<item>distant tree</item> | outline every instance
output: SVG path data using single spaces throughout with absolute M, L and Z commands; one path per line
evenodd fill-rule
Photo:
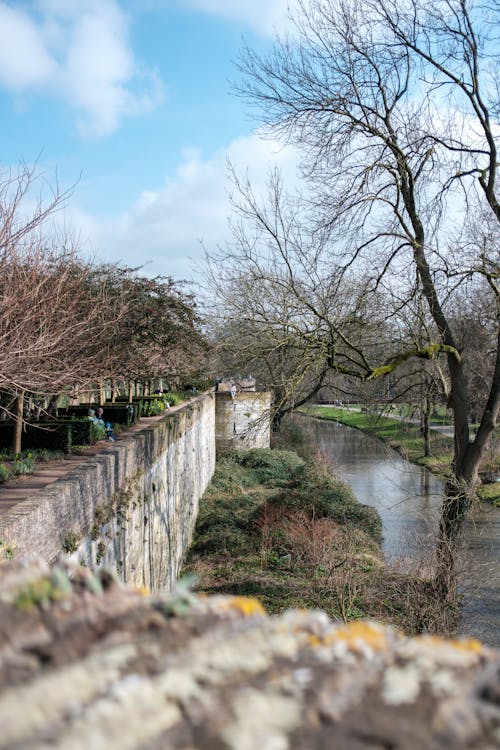
M 183 289 L 183 284 L 169 277 L 157 276 L 152 278 L 141 275 L 138 269 L 103 267 L 95 272 L 105 284 L 110 298 L 118 300 L 127 307 L 127 314 L 119 320 L 102 347 L 103 377 L 141 380 L 154 379 L 168 375 L 172 377 L 185 376 L 195 370 L 204 369 L 206 353 L 206 341 L 201 330 L 201 320 L 197 312 L 194 297 Z
M 264 201 L 257 200 L 248 181 L 240 181 L 234 173 L 232 240 L 223 248 L 207 254 L 207 274 L 212 310 L 212 324 L 216 334 L 215 349 L 224 364 L 233 360 L 230 366 L 257 374 L 261 384 L 274 389 L 278 416 L 309 400 L 325 383 L 330 372 L 358 378 L 368 378 L 373 372 L 372 360 L 378 360 L 387 347 L 381 336 L 385 317 L 380 294 L 367 295 L 370 282 L 366 276 L 347 275 L 325 262 L 329 255 L 328 236 L 312 230 L 302 205 L 285 194 L 280 175 L 275 171 L 270 177 L 268 193 Z

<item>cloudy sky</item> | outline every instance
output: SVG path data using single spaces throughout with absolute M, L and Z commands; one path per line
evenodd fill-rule
M 270 45 L 274 31 L 285 29 L 288 0 L 0 0 L 0 113 L 1 131 L 0 168 L 5 169 L 22 161 L 32 164 L 35 160 L 49 183 L 58 180 L 62 188 L 77 184 L 63 217 L 87 255 L 137 265 L 147 263 L 146 272 L 191 278 L 193 262 L 201 256 L 200 239 L 208 248 L 224 241 L 228 212 L 227 157 L 243 172 L 247 167 L 257 184 L 264 182 L 268 163 L 276 161 L 288 171 L 293 170 L 293 154 L 259 138 L 245 105 L 231 93 L 229 81 L 238 78 L 234 65 L 244 40 L 249 46 L 264 52 Z

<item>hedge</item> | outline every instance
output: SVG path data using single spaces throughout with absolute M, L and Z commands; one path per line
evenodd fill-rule
M 69 454 L 74 445 L 88 445 L 105 438 L 105 431 L 98 425 L 87 419 L 72 419 L 74 420 L 42 421 L 34 423 L 26 423 L 23 429 L 22 440 L 22 450 L 40 448 L 63 451 Z M 11 448 L 14 424 L 10 422 L 0 422 L 0 448 Z
M 134 404 L 130 405 L 121 403 L 117 404 L 107 402 L 103 407 L 103 420 L 115 424 L 122 424 L 128 426 L 137 422 L 140 415 L 140 408 L 138 404 Z M 63 408 L 58 408 L 57 413 L 59 418 L 74 417 L 84 417 L 88 416 L 88 410 L 93 409 L 96 413 L 98 406 L 95 404 L 82 404 L 75 406 L 70 406 Z

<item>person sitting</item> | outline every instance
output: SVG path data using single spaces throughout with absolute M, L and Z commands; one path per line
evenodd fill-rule
M 98 406 L 97 411 L 97 416 L 96 423 L 103 427 L 106 433 L 107 439 L 111 441 L 115 441 L 116 439 L 111 423 L 109 421 L 105 422 L 103 418 L 103 408 Z
M 94 423 L 97 426 L 96 439 L 102 439 L 105 433 L 109 440 L 116 440 L 110 423 L 104 423 L 103 416 L 103 411 L 102 407 L 98 407 L 97 412 L 97 417 L 95 410 L 91 408 L 88 409 L 88 419 Z M 109 428 L 110 432 L 113 436 L 112 439 L 109 435 L 107 424 L 109 424 Z

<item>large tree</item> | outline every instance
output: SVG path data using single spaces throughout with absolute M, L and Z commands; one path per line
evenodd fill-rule
M 34 186 L 43 184 L 33 169 L 22 164 L 17 171 L 3 172 L 0 176 L 0 389 L 12 397 L 16 419 L 13 443 L 14 453 L 20 450 L 24 395 L 26 391 L 52 393 L 88 373 L 96 359 L 95 349 L 92 345 L 96 322 L 102 318 L 100 311 L 102 296 L 95 293 L 91 299 L 83 290 L 88 267 L 79 260 L 67 237 L 57 237 L 55 230 L 47 232 L 48 220 L 63 206 L 68 194 L 55 189 L 46 190 L 33 202 Z
M 468 0 L 397 0 L 366 0 L 358 5 L 347 0 L 299 0 L 294 16 L 295 30 L 288 38 L 277 39 L 272 55 L 263 57 L 247 49 L 240 64 L 246 78 L 239 92 L 257 107 L 260 118 L 270 133 L 298 146 L 302 150 L 304 173 L 311 185 L 310 203 L 321 245 L 316 245 L 323 280 L 365 280 L 365 295 L 381 293 L 392 300 L 395 312 L 417 295 L 423 295 L 433 323 L 425 347 L 406 348 L 380 362 L 366 356 L 362 340 L 345 337 L 357 363 L 365 357 L 371 369 L 363 377 L 376 377 L 392 371 L 410 356 L 446 352 L 449 386 L 449 405 L 453 412 L 455 429 L 454 478 L 449 484 L 442 525 L 448 538 L 454 537 L 467 508 L 470 492 L 478 480 L 479 463 L 497 420 L 500 402 L 498 223 L 488 244 L 465 242 L 461 225 L 484 206 L 498 220 L 497 177 L 498 90 L 497 85 L 498 53 L 493 36 L 499 9 L 498 3 L 482 5 Z M 495 361 L 476 436 L 471 440 L 469 425 L 469 397 L 461 343 L 453 324 L 453 296 L 462 285 L 482 277 L 496 311 Z M 278 227 L 276 258 L 302 263 L 282 255 L 282 227 Z M 337 337 L 343 338 L 344 321 L 333 315 L 334 326 L 339 321 Z M 247 253 L 255 251 L 243 237 Z M 312 282 L 304 298 L 317 288 Z M 306 252 L 314 258 L 314 244 Z M 354 312 L 361 302 L 357 294 Z M 285 272 L 295 274 L 292 266 Z
M 201 331 L 201 320 L 197 312 L 194 297 L 186 291 L 183 283 L 164 276 L 148 277 L 141 274 L 140 269 L 124 268 L 113 266 L 102 266 L 95 269 L 93 276 L 103 282 L 109 299 L 126 307 L 127 314 L 121 317 L 102 343 L 101 352 L 101 378 L 146 382 L 164 377 L 172 379 L 188 376 L 194 371 L 203 370 L 205 363 L 206 343 Z
M 83 259 L 69 237 L 60 235 L 50 220 L 68 197 L 57 190 L 49 192 L 47 198 L 40 197 L 33 208 L 32 195 L 39 181 L 33 171 L 23 165 L 17 172 L 0 174 L 0 392 L 3 396 L 0 412 L 14 417 L 13 452 L 20 452 L 25 395 L 44 401 L 63 393 L 86 391 L 112 377 L 147 379 L 159 374 L 188 374 L 202 365 L 204 343 L 193 298 L 176 282 L 169 278 L 141 276 L 137 269 L 127 269 Z

